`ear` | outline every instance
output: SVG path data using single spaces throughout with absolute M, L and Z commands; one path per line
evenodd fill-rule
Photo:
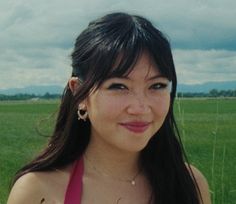
M 69 86 L 70 89 L 73 94 L 74 96 L 75 94 L 78 89 L 80 84 L 79 81 L 78 77 L 71 77 L 68 82 Z

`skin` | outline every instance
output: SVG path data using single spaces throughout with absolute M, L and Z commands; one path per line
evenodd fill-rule
M 26 174 L 19 178 L 13 187 L 10 193 L 7 204 L 24 204 L 28 203 L 33 204 L 56 204 L 63 203 L 64 198 L 64 194 L 66 190 L 67 182 L 68 184 L 71 169 L 71 165 L 59 171 L 41 172 L 35 172 Z
M 97 90 L 90 95 L 85 102 L 84 102 L 87 110 L 89 119 L 92 125 L 91 132 L 91 140 L 90 145 L 96 146 L 97 144 L 103 145 L 103 152 L 105 148 L 111 149 L 116 152 L 123 153 L 138 154 L 147 144 L 150 139 L 154 134 L 162 125 L 169 109 L 170 99 L 170 95 L 169 90 L 160 86 L 169 84 L 169 80 L 162 76 L 156 67 L 150 61 L 148 56 L 143 54 L 127 78 L 112 78 L 105 81 L 98 90 Z M 149 126 L 147 130 L 141 133 L 135 133 L 128 130 L 121 125 L 121 124 L 133 121 L 140 121 L 149 123 Z
M 46 204 L 63 204 L 64 200 L 64 195 L 69 179 L 71 169 L 71 165 L 65 169 L 61 169 L 61 172 L 51 172 L 33 173 L 29 173 L 25 175 L 18 179 L 11 191 L 7 204 L 26 204 L 24 203 L 39 204 L 41 203 Z M 206 180 L 200 171 L 195 168 L 196 167 L 191 166 L 193 172 L 199 186 L 202 196 L 203 200 L 203 204 L 211 204 L 208 185 Z M 89 185 L 88 178 L 92 179 L 95 178 L 91 176 L 89 171 L 87 170 L 85 175 L 83 181 L 85 185 L 83 188 L 90 188 L 92 187 L 87 185 Z M 147 191 L 146 185 L 143 190 Z M 142 177 L 138 180 L 142 182 Z M 102 181 L 101 177 L 98 181 Z M 107 191 L 105 195 L 109 195 Z M 92 186 L 93 188 L 97 186 Z M 41 201 L 44 199 L 43 203 Z
M 192 165 L 190 165 L 190 167 L 196 180 L 198 186 L 201 194 L 202 200 L 201 204 L 211 204 L 211 200 L 210 196 L 208 183 L 206 179 L 202 173 L 195 167 Z
M 138 159 L 140 151 L 146 146 L 148 142 L 154 134 L 162 125 L 169 110 L 170 98 L 170 94 L 167 87 L 161 87 L 169 83 L 168 79 L 162 76 L 155 65 L 145 53 L 140 58 L 131 72 L 126 78 L 112 78 L 107 80 L 83 102 L 87 110 L 89 119 L 92 125 L 91 130 L 91 139 L 85 154 L 89 158 L 91 165 L 87 164 L 90 177 L 86 180 L 93 186 L 100 186 L 96 191 L 90 192 L 89 187 L 85 188 L 83 200 L 92 202 L 91 198 L 96 198 L 96 203 L 114 203 L 115 197 L 120 197 L 111 191 L 109 194 L 110 198 L 106 196 L 107 201 L 103 200 L 105 198 L 100 198 L 100 202 L 98 201 L 99 195 L 104 195 L 105 192 L 109 192 L 112 187 L 117 186 L 115 189 L 122 189 L 129 193 L 128 199 L 127 203 L 147 203 L 150 193 L 147 181 L 143 175 L 140 175 L 137 182 L 142 183 L 141 188 L 136 188 L 134 193 L 131 186 L 126 187 L 127 183 L 123 186 L 124 182 L 119 182 L 119 180 L 130 180 L 139 171 L 138 166 Z M 133 121 L 141 121 L 149 124 L 147 129 L 143 132 L 133 132 L 121 125 Z M 90 169 L 95 167 L 100 172 L 96 172 Z M 99 185 L 99 179 L 104 185 Z M 102 178 L 103 182 L 98 178 Z
M 143 149 L 156 131 L 160 128 L 164 121 L 169 109 L 170 99 L 170 94 L 167 87 L 168 81 L 165 77 L 163 77 L 147 54 L 144 52 L 127 78 L 112 78 L 107 80 L 95 91 L 86 99 L 82 103 L 87 111 L 89 119 L 92 125 L 91 130 L 91 140 L 86 150 L 85 154 L 87 159 L 84 159 L 83 193 L 82 198 L 82 204 L 95 203 L 116 203 L 119 201 L 122 203 L 133 203 L 142 204 L 147 203 L 150 196 L 150 189 L 147 181 L 144 175 L 140 172 L 135 180 L 137 185 L 133 186 L 124 180 L 133 178 L 139 172 L 138 163 L 139 152 Z M 9 197 L 8 204 L 43 203 L 63 203 L 66 189 L 69 179 L 71 169 L 71 165 L 59 171 L 29 173 L 21 177 L 15 184 Z M 208 191 L 208 186 L 206 180 L 197 168 L 191 167 L 195 176 L 203 197 L 204 204 L 210 204 L 210 197 Z M 147 122 L 148 126 L 146 130 L 141 132 L 134 132 L 121 125 L 132 121 L 138 121 Z M 79 85 L 77 78 L 72 78 L 69 82 L 71 90 L 75 93 Z

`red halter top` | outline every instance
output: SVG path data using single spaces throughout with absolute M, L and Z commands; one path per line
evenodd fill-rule
M 76 161 L 72 170 L 72 173 L 71 173 L 69 182 L 67 188 L 65 196 L 64 204 L 79 204 L 81 203 L 82 191 L 82 180 L 84 168 L 83 162 L 83 158 L 80 158 L 80 159 Z

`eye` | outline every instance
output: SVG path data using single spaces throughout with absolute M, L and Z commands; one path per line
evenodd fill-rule
M 168 83 L 156 83 L 152 85 L 151 85 L 150 89 L 159 90 L 160 89 L 164 89 L 168 87 Z
M 123 90 L 128 89 L 124 84 L 118 83 L 114 83 L 112 84 L 107 88 L 110 90 Z

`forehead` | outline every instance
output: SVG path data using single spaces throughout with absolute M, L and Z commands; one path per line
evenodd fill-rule
M 152 58 L 145 52 L 143 53 L 142 53 L 133 67 L 133 68 L 127 76 L 130 78 L 136 77 L 140 78 L 149 78 L 157 75 L 160 76 L 161 74 L 156 64 Z

